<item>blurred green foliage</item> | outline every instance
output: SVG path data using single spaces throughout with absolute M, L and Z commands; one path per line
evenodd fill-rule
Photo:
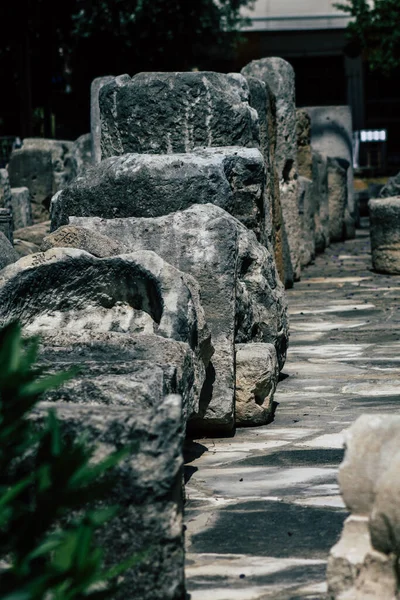
M 97 529 L 116 514 L 118 507 L 99 507 L 99 502 L 111 481 L 104 476 L 133 449 L 124 449 L 95 464 L 91 460 L 95 449 L 84 441 L 67 439 L 61 435 L 59 422 L 54 411 L 49 411 L 46 423 L 40 426 L 32 418 L 31 413 L 43 392 L 66 381 L 74 375 L 74 370 L 48 377 L 43 376 L 42 370 L 34 367 L 38 348 L 38 339 L 23 340 L 20 325 L 13 323 L 0 330 L 0 600 L 67 600 L 88 598 L 94 600 L 110 597 L 115 587 L 115 577 L 142 558 L 138 555 L 107 571 L 103 570 L 103 550 L 96 545 L 94 538 Z
M 351 41 L 355 48 L 364 53 L 371 68 L 381 72 L 386 75 L 391 75 L 396 68 L 400 66 L 400 0 L 357 0 L 346 0 L 334 6 L 350 14 L 354 18 L 347 27 Z

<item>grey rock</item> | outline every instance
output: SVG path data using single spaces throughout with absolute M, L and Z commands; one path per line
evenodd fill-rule
M 355 221 L 357 221 L 357 208 L 354 199 L 353 189 L 354 185 L 353 162 L 353 148 L 352 137 L 353 131 L 351 110 L 350 106 L 320 106 L 305 108 L 311 119 L 311 141 L 313 149 L 318 151 L 326 157 L 338 158 L 346 161 L 349 165 L 347 173 L 347 200 L 346 204 L 349 212 L 349 216 Z
M 51 213 L 53 230 L 68 223 L 68 216 L 96 216 L 105 218 L 128 217 L 156 217 L 185 209 L 194 204 L 214 203 L 232 214 L 253 230 L 261 241 L 267 241 L 268 222 L 264 218 L 264 198 L 265 172 L 263 158 L 258 149 L 234 148 L 201 149 L 189 154 L 155 155 L 130 154 L 103 160 L 99 166 L 92 168 L 53 198 Z
M 11 263 L 15 262 L 19 259 L 19 255 L 17 254 L 8 238 L 6 237 L 2 231 L 0 231 L 0 269 L 2 269 Z
M 299 279 L 301 267 L 300 260 L 300 227 L 298 215 L 297 150 L 296 126 L 295 91 L 295 81 L 293 69 L 289 63 L 281 58 L 272 57 L 253 61 L 241 70 L 244 75 L 256 77 L 267 83 L 276 99 L 276 120 L 277 132 L 275 154 L 275 162 L 279 178 L 280 192 L 280 201 L 282 208 L 282 213 L 289 247 L 294 279 Z
M 47 392 L 44 397 L 47 401 L 60 401 L 87 404 L 120 405 L 143 408 L 152 408 L 156 410 L 164 395 L 177 393 L 183 397 L 182 416 L 184 424 L 191 417 L 199 417 L 199 398 L 205 378 L 204 364 L 198 362 L 188 344 L 150 334 L 138 333 L 128 335 L 114 331 L 104 332 L 83 330 L 79 332 L 62 329 L 41 332 L 42 345 L 39 356 L 39 365 L 49 374 L 62 371 L 74 365 L 84 366 L 73 379 L 54 390 Z
M 312 150 L 312 173 L 313 189 L 315 208 L 315 246 L 316 252 L 323 252 L 330 243 L 329 218 L 328 178 L 327 159 L 317 151 Z
M 23 240 L 14 237 L 14 248 L 17 253 L 19 258 L 35 253 L 40 252 L 40 247 L 34 243 Z
M 28 187 L 31 197 L 33 218 L 36 223 L 47 219 L 51 197 L 70 182 L 76 176 L 76 167 L 73 155 L 73 142 L 38 138 L 28 138 L 24 140 L 22 148 L 14 150 L 11 155 L 8 167 L 11 187 Z
M 193 278 L 178 271 L 152 252 L 135 253 L 103 259 L 97 258 L 81 250 L 56 248 L 43 253 L 27 256 L 2 271 L 0 278 L 0 319 L 2 323 L 18 319 L 23 325 L 26 332 L 46 334 L 65 331 L 69 334 L 76 332 L 83 344 L 83 331 L 92 336 L 102 333 L 119 332 L 127 337 L 150 335 L 150 347 L 154 345 L 151 339 L 160 337 L 186 343 L 193 354 L 196 363 L 190 371 L 191 385 L 181 393 L 190 404 L 184 408 L 187 414 L 198 413 L 199 396 L 211 355 L 213 351 L 196 283 Z M 174 356 L 174 364 L 182 370 L 183 358 Z M 140 360 L 156 360 L 152 352 Z M 48 346 L 60 345 L 53 342 L 47 341 Z M 185 375 L 179 377 L 189 379 L 185 366 Z
M 8 173 L 7 169 L 0 169 L 0 208 L 11 208 L 11 190 Z
M 82 227 L 68 225 L 60 228 L 44 238 L 39 251 L 44 252 L 52 248 L 64 248 L 68 247 L 81 249 L 95 256 L 100 258 L 127 253 L 126 247 L 122 244 L 106 236 L 104 236 L 95 231 L 86 229 Z
M 100 90 L 99 99 L 101 118 L 101 147 L 102 159 L 128 153 L 140 153 L 163 154 L 190 152 L 197 146 L 237 146 L 254 147 L 258 141 L 258 122 L 257 113 L 249 106 L 249 91 L 245 78 L 238 74 L 225 74 L 210 72 L 182 72 L 178 73 L 140 73 L 131 78 L 127 75 L 118 76 L 112 81 L 103 85 Z
M 21 187 L 19 188 L 11 188 L 11 202 L 14 230 L 24 228 L 33 225 L 31 201 L 29 190 L 27 187 Z
M 273 398 L 279 376 L 279 367 L 275 348 L 272 344 L 256 343 L 249 343 L 245 344 L 236 344 L 236 417 L 236 425 L 245 426 L 264 425 L 270 421 L 273 415 Z
M 271 248 L 273 247 L 276 264 L 279 275 L 286 288 L 293 287 L 293 272 L 290 257 L 290 253 L 285 226 L 283 221 L 282 210 L 280 199 L 279 178 L 275 162 L 277 134 L 276 111 L 276 99 L 269 86 L 258 78 L 249 76 L 244 72 L 250 91 L 250 104 L 258 113 L 260 132 L 260 148 L 265 160 L 267 181 L 265 189 L 265 214 L 270 223 L 267 228 L 269 235 L 268 241 Z
M 10 242 L 13 245 L 13 223 L 12 212 L 11 208 L 0 208 L 0 230 Z
M 344 239 L 344 223 L 347 200 L 347 172 L 349 165 L 346 161 L 334 158 L 328 157 L 327 162 L 328 193 L 329 213 L 329 238 L 331 242 L 337 242 Z
M 361 415 L 346 433 L 345 441 L 346 445 L 346 454 L 339 470 L 339 482 L 343 499 L 347 507 L 355 514 L 369 516 L 372 510 L 379 484 L 380 477 L 385 473 L 392 457 L 398 453 L 398 436 L 400 429 L 400 416 L 394 415 Z
M 93 80 L 91 86 L 91 108 L 90 117 L 91 123 L 92 161 L 95 165 L 101 161 L 101 124 L 100 117 L 99 96 L 99 92 L 102 86 L 114 80 L 114 76 L 102 76 L 104 77 L 99 77 Z
M 389 178 L 385 186 L 380 190 L 379 197 L 381 198 L 392 197 L 400 195 L 400 172 L 396 176 Z
M 301 222 L 301 232 L 302 232 L 300 249 L 301 251 L 301 263 L 303 267 L 311 263 L 315 257 L 315 216 L 316 212 L 315 208 L 313 188 L 313 182 L 305 177 L 301 176 L 299 178 L 299 214 Z
M 28 243 L 33 244 L 39 248 L 45 236 L 50 233 L 50 221 L 45 221 L 33 225 L 19 229 L 14 230 L 14 238 Z
M 74 141 L 72 152 L 75 163 L 76 172 L 76 176 L 81 176 L 85 172 L 88 167 L 92 165 L 93 161 L 92 156 L 92 137 L 90 133 L 81 136 Z
M 105 507 L 117 505 L 121 507 L 116 517 L 105 524 L 99 532 L 98 539 L 104 549 L 106 566 L 116 565 L 137 553 L 145 553 L 139 561 L 123 573 L 115 600 L 121 600 L 128 597 L 136 600 L 182 600 L 185 596 L 184 570 L 182 474 L 183 464 L 182 452 L 184 433 L 181 417 L 181 400 L 179 396 L 168 396 L 159 403 L 156 410 L 125 406 L 79 406 L 57 402 L 57 415 L 61 425 L 61 435 L 74 439 L 80 438 L 84 431 L 88 442 L 96 447 L 96 460 L 104 459 L 112 452 L 130 444 L 135 448 L 114 470 L 114 484 L 109 486 L 106 496 L 100 505 Z M 33 411 L 32 420 L 36 426 L 43 425 L 50 407 L 54 407 L 53 403 L 42 403 Z
M 312 160 L 311 137 L 311 121 L 310 117 L 305 109 L 296 109 L 297 143 L 297 151 L 298 173 L 299 175 L 312 180 Z
M 71 224 L 92 229 L 122 243 L 130 250 L 140 251 L 152 249 L 182 271 L 195 277 L 200 286 L 201 300 L 207 322 L 210 328 L 215 352 L 208 373 L 209 389 L 204 389 L 200 404 L 202 410 L 207 409 L 204 420 L 193 424 L 199 428 L 225 430 L 231 430 L 234 422 L 234 344 L 255 341 L 272 343 L 276 346 L 280 367 L 284 365 L 287 343 L 287 310 L 283 287 L 280 283 L 273 258 L 266 248 L 257 242 L 255 235 L 226 212 L 218 207 L 209 204 L 204 206 L 196 205 L 184 211 L 157 218 L 127 218 L 123 219 L 71 218 Z
M 388 198 L 372 199 L 368 203 L 370 214 L 370 228 L 371 244 L 372 264 L 374 269 L 379 272 L 394 274 L 400 274 L 400 196 Z

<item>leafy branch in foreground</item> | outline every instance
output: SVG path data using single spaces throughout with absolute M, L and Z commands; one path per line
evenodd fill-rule
M 83 440 L 73 440 L 61 435 L 60 426 L 54 411 L 50 411 L 44 424 L 38 426 L 30 414 L 43 392 L 70 379 L 77 370 L 45 377 L 42 370 L 34 367 L 38 349 L 38 339 L 23 340 L 20 325 L 13 322 L 0 330 L 0 594 L 1 600 L 38 600 L 47 599 L 68 600 L 86 598 L 95 600 L 109 597 L 115 589 L 114 579 L 122 572 L 142 558 L 137 555 L 107 571 L 103 570 L 103 552 L 94 541 L 96 530 L 116 514 L 118 507 L 97 508 L 110 482 L 109 472 L 125 456 L 131 452 L 131 447 L 112 454 L 101 462 L 92 463 L 94 448 Z

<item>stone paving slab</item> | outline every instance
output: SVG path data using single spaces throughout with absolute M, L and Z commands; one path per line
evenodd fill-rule
M 288 357 L 275 397 L 277 405 L 274 423 L 257 428 L 239 429 L 233 438 L 196 440 L 187 443 L 186 494 L 187 586 L 192 600 L 320 600 L 326 598 L 325 571 L 328 551 L 338 538 L 347 513 L 340 496 L 336 479 L 338 467 L 343 457 L 343 432 L 362 413 L 400 412 L 400 277 L 372 273 L 368 229 L 358 230 L 356 239 L 333 245 L 304 271 L 301 281 L 287 292 L 290 310 L 291 333 Z

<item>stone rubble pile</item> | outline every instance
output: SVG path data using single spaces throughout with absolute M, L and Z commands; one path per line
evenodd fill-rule
M 85 365 L 78 377 L 45 396 L 45 401 L 57 404 L 66 433 L 89 423 L 93 439 L 107 452 L 110 448 L 137 438 L 140 443 L 136 453 L 121 470 L 121 481 L 109 497 L 122 497 L 126 510 L 104 534 L 116 558 L 135 550 L 150 550 L 141 563 L 129 570 L 121 588 L 121 595 L 144 599 L 183 600 L 182 448 L 185 432 L 210 435 L 231 435 L 237 426 L 265 425 L 273 418 L 273 396 L 286 356 L 289 332 L 285 290 L 301 277 L 301 269 L 332 241 L 351 235 L 355 211 L 348 185 L 351 161 L 340 146 L 315 144 L 316 108 L 296 112 L 293 68 L 281 58 L 270 58 L 252 62 L 239 74 L 204 72 L 176 73 L 145 73 L 97 78 L 91 87 L 91 133 L 73 142 L 28 139 L 12 154 L 8 170 L 0 170 L 0 203 L 6 235 L 0 235 L 0 324 L 19 318 L 27 334 L 40 333 L 43 341 L 39 362 L 51 373 L 75 364 Z M 350 123 L 339 129 L 347 136 Z M 20 260 L 11 245 L 13 235 Z M 51 224 L 47 219 L 51 199 Z
M 346 454 L 339 470 L 339 483 L 343 499 L 350 513 L 345 522 L 340 540 L 332 549 L 329 557 L 327 574 L 328 582 L 328 597 L 332 600 L 396 600 L 398 596 L 398 563 L 400 555 L 400 510 L 399 506 L 400 488 L 400 453 L 398 440 L 400 435 L 400 416 L 392 415 L 383 415 L 379 416 L 363 415 L 351 426 L 346 435 Z

